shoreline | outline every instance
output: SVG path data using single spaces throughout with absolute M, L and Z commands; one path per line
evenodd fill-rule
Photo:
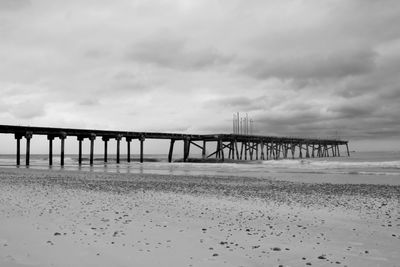
M 239 177 L 136 174 L 116 174 L 92 172 L 0 168 L 0 252 L 0 266 L 154 266 L 164 265 L 175 266 L 304 266 L 308 263 L 315 266 L 327 265 L 344 266 L 395 266 L 400 260 L 397 252 L 400 247 L 400 217 L 399 212 L 400 186 L 360 184 L 303 183 Z

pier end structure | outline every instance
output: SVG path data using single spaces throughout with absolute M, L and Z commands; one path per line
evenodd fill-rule
M 173 157 L 174 145 L 177 141 L 183 142 L 183 162 L 190 161 L 190 148 L 200 149 L 202 160 L 213 157 L 220 162 L 227 160 L 273 160 L 293 158 L 340 157 L 340 147 L 344 146 L 346 156 L 350 156 L 348 141 L 333 139 L 304 138 L 233 134 L 216 134 L 208 135 L 150 132 L 115 131 L 105 130 L 40 127 L 24 126 L 0 125 L 0 133 L 7 134 L 14 134 L 16 141 L 16 165 L 19 167 L 21 154 L 20 149 L 20 140 L 26 138 L 26 146 L 25 163 L 28 167 L 30 163 L 30 141 L 34 135 L 46 135 L 49 142 L 49 166 L 53 165 L 53 140 L 58 137 L 61 142 L 60 166 L 64 166 L 65 140 L 68 137 L 76 137 L 79 144 L 78 163 L 82 165 L 82 144 L 86 138 L 90 141 L 90 151 L 89 164 L 93 166 L 94 156 L 94 146 L 98 136 L 104 143 L 104 163 L 108 162 L 108 141 L 113 140 L 117 141 L 116 163 L 120 163 L 120 144 L 121 140 L 125 139 L 127 143 L 127 161 L 131 162 L 131 152 L 130 145 L 131 141 L 137 139 L 140 143 L 140 155 L 139 162 L 144 163 L 144 143 L 146 139 L 162 139 L 170 140 L 170 144 L 168 154 L 168 162 L 172 162 Z M 208 154 L 206 148 L 207 143 L 214 143 L 216 148 Z

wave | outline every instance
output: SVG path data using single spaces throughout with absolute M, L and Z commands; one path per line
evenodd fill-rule
M 357 168 L 365 168 L 400 169 L 400 161 L 381 161 L 383 162 L 373 161 L 350 162 L 338 161 L 327 161 L 301 160 L 293 160 L 292 159 L 288 160 L 262 161 L 263 165 L 268 165 L 272 167 L 292 168 L 311 169 L 333 169 L 352 168 L 350 169 Z

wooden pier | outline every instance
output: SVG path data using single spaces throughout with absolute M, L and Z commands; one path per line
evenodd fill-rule
M 13 134 L 16 140 L 16 164 L 21 165 L 20 159 L 21 157 L 20 145 L 21 139 L 25 138 L 26 142 L 25 165 L 30 165 L 30 140 L 36 135 L 46 135 L 49 143 L 49 165 L 53 165 L 53 140 L 58 137 L 61 141 L 60 164 L 64 166 L 65 140 L 68 136 L 77 138 L 79 148 L 78 157 L 78 163 L 82 165 L 82 142 L 87 138 L 90 142 L 90 151 L 89 164 L 93 166 L 95 140 L 98 138 L 104 142 L 104 162 L 108 162 L 108 142 L 112 140 L 116 141 L 116 162 L 120 164 L 120 147 L 122 139 L 126 141 L 127 149 L 127 161 L 131 162 L 131 152 L 130 145 L 133 140 L 138 140 L 140 143 L 140 162 L 144 162 L 144 143 L 146 139 L 165 139 L 170 140 L 168 157 L 168 161 L 172 163 L 174 148 L 174 144 L 178 141 L 183 142 L 183 162 L 189 161 L 190 150 L 191 146 L 201 152 L 202 159 L 215 158 L 222 162 L 226 159 L 235 160 L 272 160 L 293 158 L 336 157 L 341 156 L 339 146 L 346 146 L 345 155 L 350 156 L 348 145 L 348 141 L 329 139 L 320 139 L 266 136 L 252 135 L 228 134 L 202 135 L 169 133 L 117 131 L 84 129 L 58 128 L 4 125 L 0 125 L 0 133 L 7 134 Z M 214 143 L 213 148 L 211 153 L 207 153 L 207 143 Z

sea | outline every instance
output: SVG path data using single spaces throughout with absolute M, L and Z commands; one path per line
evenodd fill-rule
M 317 158 L 290 159 L 243 161 L 232 161 L 223 163 L 185 162 L 179 162 L 179 155 L 174 155 L 176 162 L 168 163 L 166 154 L 159 154 L 145 155 L 145 163 L 138 163 L 138 155 L 132 155 L 132 160 L 128 163 L 125 157 L 121 157 L 120 164 L 116 164 L 115 155 L 108 155 L 108 162 L 104 164 L 102 155 L 95 155 L 94 164 L 90 167 L 88 155 L 83 155 L 83 164 L 79 166 L 77 155 L 65 155 L 65 165 L 60 167 L 60 156 L 53 155 L 53 166 L 48 166 L 48 155 L 31 154 L 29 167 L 24 165 L 25 159 L 21 154 L 21 165 L 16 167 L 16 155 L 0 155 L 0 168 L 16 168 L 43 169 L 112 173 L 131 174 L 152 174 L 196 176 L 200 175 L 211 176 L 227 176 L 244 177 L 310 183 L 369 184 L 379 184 L 400 185 L 400 151 L 377 151 L 373 152 L 352 152 L 350 156 Z

